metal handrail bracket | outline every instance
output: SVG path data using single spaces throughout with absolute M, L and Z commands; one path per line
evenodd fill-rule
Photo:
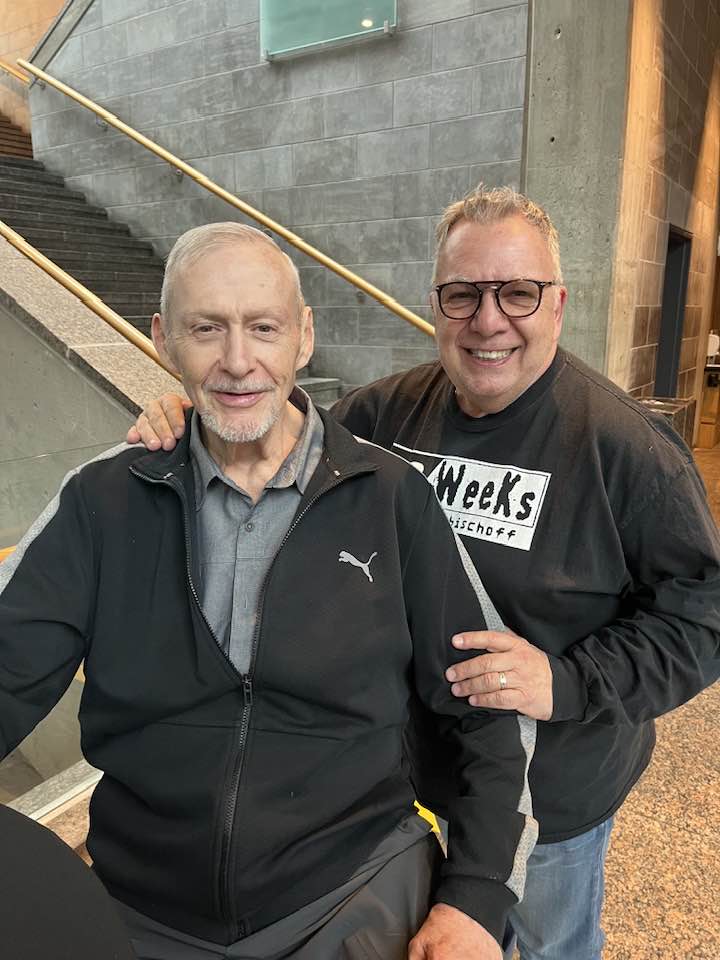
M 205 188 L 280 237 L 303 253 L 329 269 L 371 297 L 396 315 L 408 322 L 429 336 L 435 336 L 434 326 L 402 305 L 389 295 L 317 249 L 285 227 L 243 201 L 188 164 L 119 119 L 107 110 L 26 60 L 18 59 L 18 64 L 36 78 L 45 82 L 93 112 L 104 121 L 158 156 Z

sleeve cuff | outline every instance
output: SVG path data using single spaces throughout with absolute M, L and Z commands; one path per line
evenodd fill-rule
M 549 656 L 553 680 L 553 711 L 549 722 L 570 720 L 577 721 L 582 721 L 585 715 L 588 700 L 586 688 L 582 674 L 578 666 L 573 661 L 566 657 L 561 658 Z
M 447 904 L 461 911 L 481 925 L 501 946 L 504 940 L 509 910 L 517 903 L 517 899 L 508 887 L 499 882 L 479 881 L 468 878 L 451 877 L 443 880 L 435 896 L 435 902 Z

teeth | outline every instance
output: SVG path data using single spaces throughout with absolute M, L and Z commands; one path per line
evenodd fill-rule
M 471 355 L 479 359 L 492 360 L 503 359 L 507 357 L 512 353 L 512 349 L 506 350 L 487 351 L 479 350 L 470 350 Z

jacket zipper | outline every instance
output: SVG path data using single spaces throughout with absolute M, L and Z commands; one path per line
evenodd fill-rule
M 341 483 L 339 471 L 335 470 L 335 480 L 317 492 L 293 521 L 281 542 L 263 581 L 260 593 L 255 630 L 253 636 L 248 674 L 243 677 L 244 694 L 245 698 L 239 743 L 225 809 L 223 840 L 221 850 L 221 880 L 220 903 L 223 913 L 232 925 L 233 942 L 246 934 L 245 924 L 237 919 L 233 908 L 232 883 L 232 873 L 230 869 L 232 838 L 238 802 L 238 796 L 244 764 L 246 743 L 253 700 L 252 678 L 260 636 L 266 589 L 278 555 L 297 526 L 313 505 L 325 494 Z
M 339 471 L 333 468 L 334 480 L 318 491 L 293 521 L 281 542 L 263 581 L 260 594 L 257 619 L 251 649 L 251 656 L 247 674 L 241 675 L 243 691 L 243 705 L 237 751 L 229 786 L 225 792 L 226 798 L 220 857 L 220 911 L 229 924 L 233 942 L 246 934 L 246 924 L 238 919 L 233 908 L 231 864 L 232 837 L 236 815 L 239 789 L 243 770 L 253 699 L 253 688 L 252 677 L 261 629 L 266 589 L 278 555 L 295 529 L 313 505 L 324 495 L 342 482 Z M 213 640 L 232 668 L 237 673 L 233 664 L 218 642 L 215 634 L 205 616 L 193 581 L 190 560 L 191 543 L 189 530 L 187 497 L 179 483 L 174 482 L 174 473 L 169 473 L 158 479 L 152 478 L 138 471 L 131 464 L 130 471 L 146 482 L 168 486 L 177 492 L 182 504 L 186 554 L 186 575 L 188 586 L 202 618 Z
M 242 925 L 235 921 L 228 896 L 230 851 L 241 764 L 244 754 L 253 697 L 251 676 L 238 674 L 241 678 L 243 690 L 243 708 L 240 724 L 240 732 L 232 776 L 228 787 L 225 792 L 227 798 L 225 806 L 219 867 L 221 880 L 220 899 L 220 907 L 222 915 L 231 926 L 234 940 L 239 939 L 243 932 Z M 158 479 L 150 477 L 138 471 L 131 465 L 131 472 L 146 482 L 169 487 L 177 493 L 182 505 L 186 560 L 186 576 L 188 587 L 202 619 L 218 649 L 236 673 L 238 672 L 219 643 L 215 634 L 204 613 L 193 579 L 190 559 L 192 546 L 189 527 L 187 498 L 180 484 L 175 482 L 174 475 L 171 471 Z

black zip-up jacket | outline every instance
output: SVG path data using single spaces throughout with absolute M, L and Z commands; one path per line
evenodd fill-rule
M 292 912 L 343 882 L 407 813 L 414 798 L 402 744 L 410 697 L 432 710 L 458 755 L 458 787 L 449 854 L 436 899 L 464 910 L 500 940 L 506 912 L 522 891 L 524 862 L 535 840 L 526 777 L 535 734 L 532 720 L 476 711 L 451 695 L 443 674 L 449 661 L 460 659 L 448 641 L 457 630 L 484 627 L 484 621 L 449 528 L 430 486 L 408 463 L 370 444 L 361 444 L 325 414 L 325 452 L 263 585 L 250 673 L 241 677 L 219 648 L 202 613 L 194 585 L 193 484 L 187 435 L 172 453 L 120 448 L 74 472 L 7 562 L 0 566 L 0 753 L 5 756 L 51 708 L 68 685 L 84 657 L 86 678 L 80 711 L 83 752 L 104 774 L 93 795 L 88 845 L 97 872 L 113 895 L 147 915 L 191 934 L 222 943 L 230 943 Z M 343 549 L 362 561 L 375 553 L 369 573 L 338 559 Z

